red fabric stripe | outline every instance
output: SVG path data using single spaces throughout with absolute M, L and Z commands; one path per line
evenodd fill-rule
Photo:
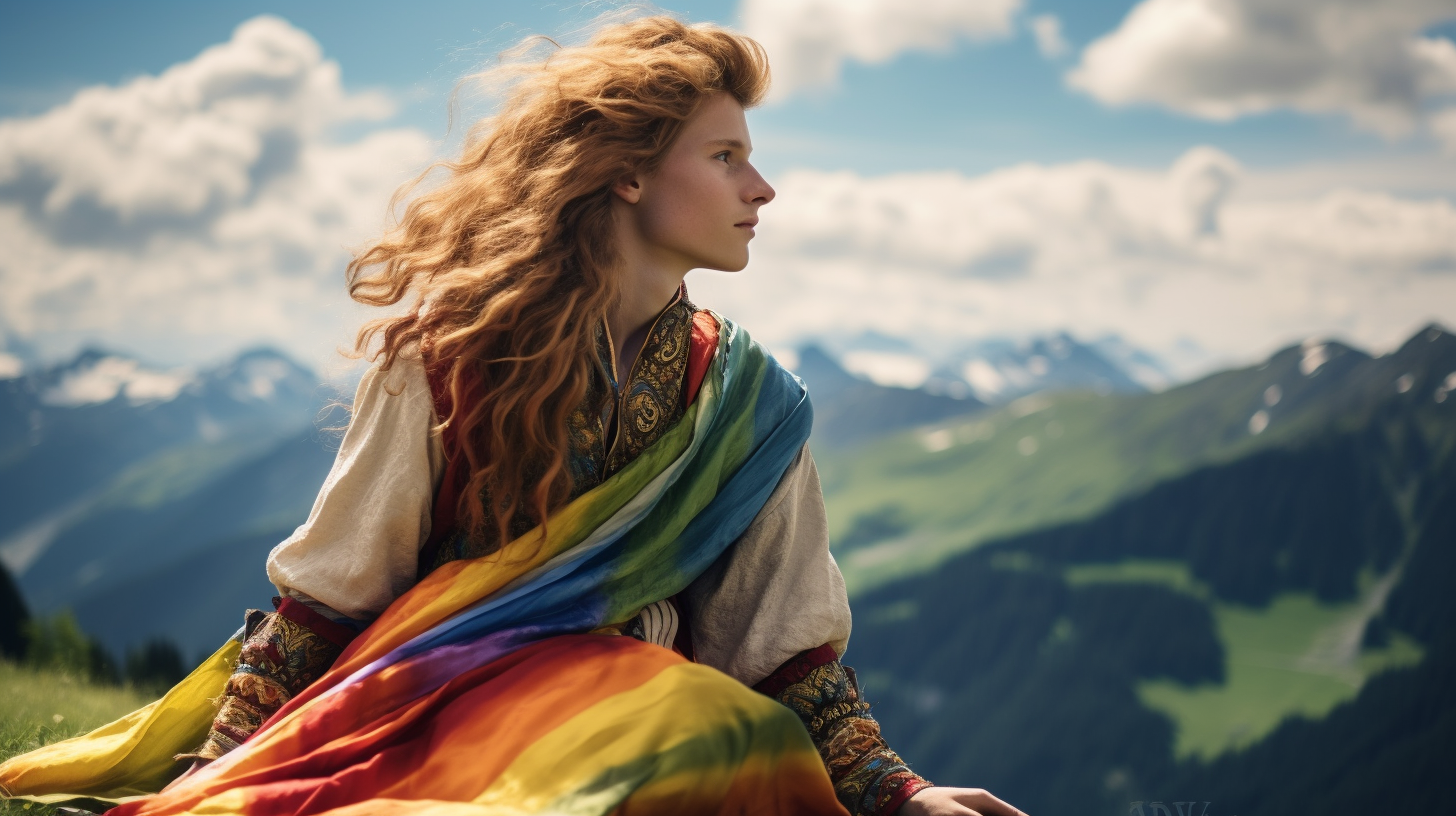
M 770 697 L 775 697 L 790 685 L 801 680 L 816 668 L 838 659 L 838 653 L 828 643 L 815 648 L 804 651 L 789 659 L 766 678 L 755 685 L 754 689 Z
M 352 641 L 357 633 L 350 628 L 329 619 L 293 598 L 283 597 L 274 599 L 274 605 L 279 615 L 309 629 L 342 649 Z
M 367 798 L 469 800 L 480 793 L 528 746 L 603 699 L 637 687 L 682 659 L 628 638 L 581 635 L 550 638 L 455 678 L 432 695 L 405 707 L 413 717 L 358 730 L 370 736 L 355 742 L 356 748 L 347 766 L 309 769 L 330 781 L 314 788 L 301 808 L 286 796 L 275 807 L 247 807 L 249 815 L 304 816 L 355 803 Z M 327 748 L 303 760 L 331 753 Z
M 720 326 L 710 311 L 702 310 L 695 313 L 691 332 L 687 373 L 686 404 L 691 405 L 697 394 L 711 361 L 715 355 L 718 347 Z
M 594 635 L 565 635 L 545 639 L 458 676 L 426 696 L 412 699 L 410 671 L 383 672 L 325 701 L 307 726 L 297 729 L 287 741 L 259 747 L 211 780 L 121 805 L 111 812 L 117 816 L 176 814 L 225 789 L 240 789 L 245 800 L 242 811 L 250 816 L 307 816 L 350 805 L 366 814 L 366 799 L 429 799 L 468 802 L 484 790 L 526 747 L 611 695 L 635 689 L 683 659 L 677 655 L 630 638 Z

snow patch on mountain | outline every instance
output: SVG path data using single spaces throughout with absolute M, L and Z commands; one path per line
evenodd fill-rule
M 73 407 L 90 404 L 109 402 L 122 395 L 132 404 L 172 400 L 189 384 L 194 381 L 194 374 L 185 368 L 167 371 L 146 368 L 136 360 L 115 356 L 93 356 L 61 374 L 59 381 L 45 390 L 40 397 L 45 405 Z
M 925 384 L 931 373 L 930 361 L 914 354 L 884 351 L 857 350 L 845 353 L 839 362 L 847 371 L 881 385 L 905 388 L 919 388 Z

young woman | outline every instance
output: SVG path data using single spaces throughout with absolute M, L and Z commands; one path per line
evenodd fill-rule
M 984 790 L 930 786 L 885 745 L 850 669 L 840 663 L 851 629 L 845 586 L 828 548 L 822 496 L 807 444 L 811 413 L 802 386 L 734 324 L 689 302 L 682 280 L 690 269 L 742 270 L 760 210 L 775 193 L 754 168 L 744 112 L 767 90 L 767 62 L 756 43 L 721 30 L 657 17 L 603 28 L 588 45 L 560 50 L 522 73 L 501 112 L 477 130 L 442 184 L 413 198 L 397 229 L 359 255 L 349 269 L 352 296 L 382 307 L 413 299 L 409 312 L 366 325 L 358 345 L 379 355 L 361 383 L 339 455 L 307 522 L 271 553 L 266 569 L 281 593 L 273 613 L 252 612 L 241 636 L 157 705 L 72 746 L 70 778 L 55 775 L 57 745 L 0 766 L 0 783 L 13 793 L 67 792 L 115 799 L 165 780 L 170 752 L 192 767 L 162 793 L 122 804 L 123 814 L 436 811 L 480 813 L 707 813 L 1019 814 Z

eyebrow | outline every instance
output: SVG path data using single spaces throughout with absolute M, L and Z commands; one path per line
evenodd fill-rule
M 719 139 L 708 141 L 706 144 L 710 146 L 723 146 L 738 149 L 745 149 L 744 143 L 735 139 Z

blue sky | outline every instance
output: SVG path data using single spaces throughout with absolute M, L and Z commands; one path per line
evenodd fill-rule
M 773 345 L 872 331 L 906 338 L 925 357 L 990 336 L 1031 336 L 1065 329 L 1086 340 L 1114 333 L 1164 358 L 1186 376 L 1324 333 L 1383 351 L 1429 320 L 1456 322 L 1456 47 L 1456 1 L 1157 0 L 1044 3 L 1002 0 L 898 6 L 885 0 L 740 0 L 666 6 L 681 17 L 742 28 L 766 42 L 784 93 L 750 115 L 758 163 L 782 194 L 766 217 L 751 270 L 735 278 L 694 273 L 695 297 L 743 321 Z M 345 250 L 375 230 L 390 189 L 434 156 L 449 155 L 445 101 L 458 80 L 527 32 L 569 37 L 608 5 L 497 3 L 87 3 L 8 4 L 0 39 L 0 233 L 41 234 L 0 251 L 0 282 L 19 295 L 0 314 L 10 350 L 54 358 L 94 342 L 174 363 L 196 363 L 257 342 L 277 343 L 312 363 L 327 360 L 361 314 L 338 297 Z M 328 98 L 280 97 L 277 110 L 330 110 L 297 132 L 312 159 L 297 170 L 244 191 L 227 172 L 189 192 L 189 179 L 210 177 L 214 164 L 185 165 L 148 147 L 105 145 L 96 117 L 103 107 L 166 142 L 178 122 L 210 122 L 211 110 L 169 111 L 150 124 L 136 82 L 199 62 L 203 49 L 233 43 L 238 26 L 263 14 L 285 21 L 257 36 L 284 42 Z M 279 239 L 267 225 L 296 225 L 333 208 L 349 209 L 348 229 Z M 348 171 L 366 200 L 339 203 L 320 190 Z M 227 137 L 264 142 L 284 121 L 270 113 Z M 123 185 L 128 165 L 96 169 L 137 149 L 155 166 Z M 85 103 L 80 91 L 110 87 L 113 102 Z M 1050 47 L 1033 30 L 1057 28 Z M 463 106 L 466 120 L 484 109 L 478 101 Z M 69 153 L 56 146 L 87 130 Z
M 1072 52 L 1059 59 L 1044 58 L 1028 30 L 994 42 L 961 45 L 949 53 L 906 52 L 884 66 L 848 65 L 841 86 L 753 113 L 760 143 L 771 137 L 777 149 L 760 160 L 769 170 L 800 166 L 877 173 L 950 168 L 974 174 L 1021 161 L 1062 162 L 1092 157 L 1139 166 L 1164 166 L 1193 144 L 1216 144 L 1252 166 L 1431 154 L 1431 140 L 1416 138 L 1393 143 L 1354 128 L 1339 115 L 1309 116 L 1282 110 L 1227 122 L 1208 122 L 1152 106 L 1111 109 L 1064 85 L 1062 75 L 1075 58 L 1075 49 L 1116 28 L 1134 3 L 1095 1 L 1029 4 L 1023 15 L 1056 14 Z M 61 2 L 10 5 L 0 37 L 0 116 L 34 115 L 64 101 L 79 88 L 156 73 L 228 38 L 236 25 L 258 14 L 277 14 L 316 37 L 327 57 L 340 62 L 347 87 L 387 89 L 404 103 L 397 120 L 436 134 L 445 128 L 445 99 L 458 79 L 490 60 L 523 33 L 569 34 L 605 7 L 593 4 L 497 2 L 372 2 L 244 3 L 146 2 L 122 4 Z M 693 21 L 741 24 L 735 2 L 681 2 L 664 8 Z M 1448 35 L 1456 26 L 1431 27 Z

